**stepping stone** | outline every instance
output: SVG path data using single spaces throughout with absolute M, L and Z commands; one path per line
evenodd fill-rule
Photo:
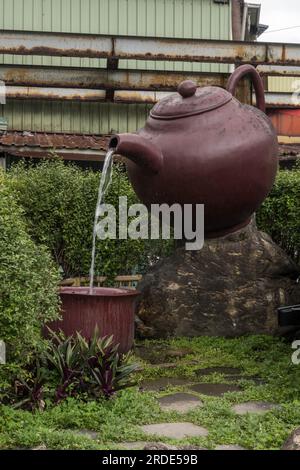
M 169 358 L 179 359 L 191 354 L 193 354 L 193 350 L 189 348 L 170 348 L 170 349 L 166 351 L 166 357 Z
M 138 441 L 134 442 L 124 442 L 120 443 L 120 447 L 124 448 L 128 450 L 142 450 L 147 444 L 147 442 L 145 441 Z
M 141 383 L 140 385 L 140 389 L 147 391 L 162 391 L 172 386 L 174 387 L 181 386 L 185 386 L 191 384 L 191 380 L 187 378 L 180 378 L 172 377 L 168 378 L 166 377 L 162 377 L 154 380 L 147 380 Z
M 144 360 L 149 363 L 158 365 L 163 364 L 170 361 L 168 360 L 176 360 L 181 359 L 190 354 L 193 354 L 193 350 L 189 348 L 173 348 L 165 344 L 160 345 L 151 345 L 151 348 L 143 346 L 137 346 L 135 350 L 136 355 Z
M 275 408 L 278 408 L 278 405 L 266 402 L 245 402 L 247 403 L 238 404 L 233 406 L 232 409 L 234 412 L 240 415 L 244 415 L 248 413 L 255 414 L 263 414 Z
M 224 395 L 225 393 L 230 392 L 238 392 L 242 390 L 239 386 L 234 384 L 218 383 L 199 383 L 190 387 L 190 389 L 196 392 L 203 394 L 203 395 L 220 397 Z
M 220 450 L 239 451 L 246 450 L 246 449 L 238 445 L 219 445 L 215 447 L 215 450 Z
M 158 399 L 160 406 L 163 411 L 175 411 L 185 413 L 199 406 L 203 406 L 203 404 L 199 398 L 191 394 L 185 393 L 173 393 L 175 394 L 170 394 L 162 397 Z
M 254 385 L 265 385 L 266 383 L 266 381 L 256 376 L 252 376 L 236 375 L 228 375 L 230 376 L 225 376 L 225 380 L 232 381 L 244 380 L 248 381 L 252 381 L 256 384 Z
M 177 439 L 182 439 L 188 437 L 193 437 L 197 436 L 204 437 L 208 435 L 208 431 L 205 427 L 198 426 L 188 422 L 181 422 L 177 423 L 164 423 L 147 425 L 141 426 L 141 430 L 145 433 L 149 435 L 155 435 L 168 438 Z
M 227 375 L 237 375 L 242 373 L 241 369 L 232 367 L 207 367 L 209 368 L 205 368 L 196 370 L 196 374 L 199 376 L 206 376 L 211 374 L 216 373 Z
M 160 369 L 174 369 L 178 367 L 178 363 L 176 362 L 166 362 L 168 363 L 152 364 L 147 364 L 147 368 L 151 368 L 155 369 L 159 368 Z M 181 362 L 181 365 L 188 366 L 193 366 L 198 364 L 198 361 L 194 360 L 190 360 L 192 361 L 187 361 Z
M 88 438 L 95 440 L 98 438 L 98 432 L 85 429 L 81 430 L 78 430 L 74 431 L 72 430 L 74 433 L 78 435 L 81 435 Z

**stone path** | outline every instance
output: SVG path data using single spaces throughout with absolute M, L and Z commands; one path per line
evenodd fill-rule
M 75 434 L 78 434 L 85 437 L 89 437 L 91 439 L 98 439 L 98 432 L 94 431 L 90 431 L 89 429 L 82 429 L 78 431 L 75 431 Z
M 207 429 L 189 422 L 176 422 L 174 423 L 167 422 L 140 426 L 140 430 L 148 435 L 176 439 L 178 440 L 190 437 L 206 437 L 210 433 Z M 196 396 L 190 393 L 171 393 L 157 399 L 163 411 L 175 411 L 185 413 L 194 409 L 200 406 L 204 406 L 202 401 Z M 152 449 L 195 449 L 206 450 L 200 447 L 189 445 L 184 445 L 180 447 L 159 442 L 135 441 L 133 442 L 124 442 L 120 443 L 120 448 L 129 450 Z M 232 410 L 239 415 L 243 415 L 248 413 L 257 414 L 265 413 L 279 406 L 268 402 L 251 401 L 231 406 Z M 226 391 L 234 391 L 238 387 L 225 384 L 211 384 L 197 384 L 191 387 L 204 394 L 218 396 Z M 235 444 L 215 446 L 215 450 L 226 450 L 241 451 L 247 449 Z M 83 429 L 74 432 L 93 439 L 97 439 L 98 433 L 94 431 Z M 298 429 L 297 439 L 300 434 Z
M 186 386 L 192 383 L 192 381 L 189 382 L 187 378 L 167 377 L 163 377 L 153 380 L 147 380 L 141 383 L 140 386 L 141 389 L 147 391 L 162 391 L 172 386 L 174 387 L 181 386 Z
M 140 429 L 146 434 L 151 435 L 155 435 L 168 438 L 178 439 L 182 439 L 188 437 L 205 437 L 208 435 L 208 431 L 205 427 L 198 426 L 188 422 L 179 422 L 175 423 L 163 423 L 147 425 L 141 426 Z
M 198 376 L 205 376 L 210 375 L 214 373 L 217 373 L 225 375 L 238 375 L 242 373 L 242 370 L 238 368 L 230 367 L 209 367 L 207 368 L 199 369 L 195 371 Z
M 235 384 L 221 383 L 203 383 L 189 384 L 185 378 L 165 378 L 165 377 L 143 384 L 151 390 L 160 390 L 169 386 L 185 385 L 190 390 L 204 395 L 211 396 L 220 397 L 229 392 L 237 392 L 242 391 L 242 388 Z M 199 436 L 204 438 L 210 433 L 207 429 L 189 422 L 182 422 L 170 423 L 166 422 L 164 423 L 154 424 L 141 426 L 140 428 L 145 434 L 158 436 L 167 438 L 180 439 Z M 163 411 L 173 411 L 185 413 L 204 405 L 200 398 L 188 392 L 175 392 L 158 398 L 158 403 Z M 279 406 L 273 403 L 253 401 L 239 404 L 232 406 L 232 410 L 236 413 L 240 415 L 248 413 L 265 413 Z M 213 368 L 200 369 L 198 375 L 207 375 L 215 372 L 228 373 L 233 374 L 227 377 L 233 380 L 237 378 L 247 378 L 239 374 L 241 369 L 233 368 Z M 234 450 L 236 451 L 247 450 L 237 444 L 217 445 L 215 450 Z M 143 441 L 134 443 L 123 443 L 124 448 L 134 449 L 143 448 L 145 443 Z M 145 444 L 157 448 L 166 444 L 159 443 Z M 260 379 L 256 377 L 246 377 L 249 379 Z M 173 446 L 168 447 L 173 449 Z
M 208 376 L 212 374 L 217 373 L 224 375 L 224 381 L 235 382 L 239 380 L 249 380 L 253 381 L 257 385 L 262 385 L 266 383 L 264 380 L 259 377 L 255 376 L 250 376 L 244 375 L 242 370 L 238 368 L 230 367 L 209 367 L 207 368 L 199 369 L 195 371 L 197 376 L 202 377 Z
M 273 409 L 278 407 L 278 405 L 266 402 L 247 402 L 245 403 L 239 404 L 232 406 L 232 410 L 239 415 L 244 415 L 248 413 L 255 414 L 263 414 Z
M 243 391 L 241 387 L 235 383 L 195 383 L 196 380 L 184 377 L 160 377 L 153 380 L 145 380 L 140 387 L 140 391 L 153 391 L 157 392 L 166 390 L 169 387 L 186 387 L 187 392 L 175 392 L 160 396 L 157 400 L 162 411 L 169 412 L 186 413 L 205 405 L 195 393 L 213 397 L 221 397 L 228 392 L 238 392 Z M 139 426 L 140 430 L 146 435 L 175 439 L 179 440 L 191 437 L 204 437 L 208 436 L 209 432 L 207 428 L 188 422 L 166 422 Z M 241 369 L 230 367 L 207 367 L 209 368 L 198 369 L 196 373 L 198 377 L 207 376 L 216 373 L 224 374 L 224 381 L 250 380 L 262 382 L 261 378 L 254 376 L 244 376 Z M 180 447 L 160 442 L 141 441 L 119 443 L 120 449 L 136 450 L 145 449 L 192 449 L 196 449 L 207 450 L 193 445 L 189 445 L 179 444 Z M 238 404 L 232 406 L 232 411 L 239 415 L 243 415 L 248 413 L 257 414 L 265 413 L 279 406 L 273 403 L 254 401 L 250 401 Z M 240 451 L 247 450 L 236 444 L 222 444 L 215 446 L 215 450 L 227 450 Z M 98 438 L 98 432 L 83 429 L 75 431 L 76 434 L 80 434 L 95 440 Z M 169 351 L 169 357 L 173 353 Z
M 238 385 L 222 383 L 199 383 L 190 387 L 190 389 L 198 393 L 209 396 L 222 397 L 225 393 L 230 392 L 238 392 L 242 390 Z
M 189 348 L 177 348 L 167 347 L 163 344 L 158 344 L 151 347 L 151 348 L 143 346 L 136 346 L 135 351 L 138 357 L 139 357 L 153 365 L 160 365 L 169 362 L 173 360 L 181 359 L 190 354 L 193 354 L 193 350 Z
M 195 408 L 203 405 L 202 401 L 196 396 L 188 393 L 173 393 L 175 394 L 170 394 L 162 397 L 158 399 L 160 406 L 163 411 L 176 411 L 181 413 L 185 413 Z

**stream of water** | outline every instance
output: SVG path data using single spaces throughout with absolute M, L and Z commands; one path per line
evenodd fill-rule
M 101 213 L 101 207 L 104 203 L 105 195 L 107 191 L 111 181 L 113 168 L 113 156 L 115 152 L 115 148 L 112 148 L 107 151 L 105 158 L 99 186 L 98 196 L 95 213 L 93 232 L 93 237 L 92 252 L 90 272 L 90 288 L 89 293 L 92 294 L 93 292 L 94 281 L 95 261 L 96 246 L 97 230 L 97 226 L 99 217 Z

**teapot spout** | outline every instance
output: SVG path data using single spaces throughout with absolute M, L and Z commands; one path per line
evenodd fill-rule
M 149 140 L 137 134 L 123 133 L 125 134 L 117 134 L 112 137 L 109 144 L 109 148 L 114 148 L 117 153 L 129 159 L 138 165 L 157 174 L 162 167 L 163 157 L 161 150 Z

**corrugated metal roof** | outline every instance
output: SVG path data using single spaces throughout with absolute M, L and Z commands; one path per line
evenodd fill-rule
M 96 162 L 103 161 L 107 149 L 110 135 L 89 135 L 67 134 L 46 133 L 36 132 L 34 133 L 26 131 L 22 132 L 13 131 L 9 131 L 1 135 L 0 133 L 0 152 L 17 157 L 40 158 L 45 158 L 53 157 L 53 153 L 67 160 L 80 160 L 88 162 Z
M 38 147 L 42 149 L 63 149 L 94 150 L 99 150 L 106 151 L 110 137 L 106 135 L 97 136 L 89 135 L 62 134 L 48 133 L 15 132 L 14 132 L 5 132 L 0 138 L 0 145 L 7 147 L 13 146 L 16 147 Z

